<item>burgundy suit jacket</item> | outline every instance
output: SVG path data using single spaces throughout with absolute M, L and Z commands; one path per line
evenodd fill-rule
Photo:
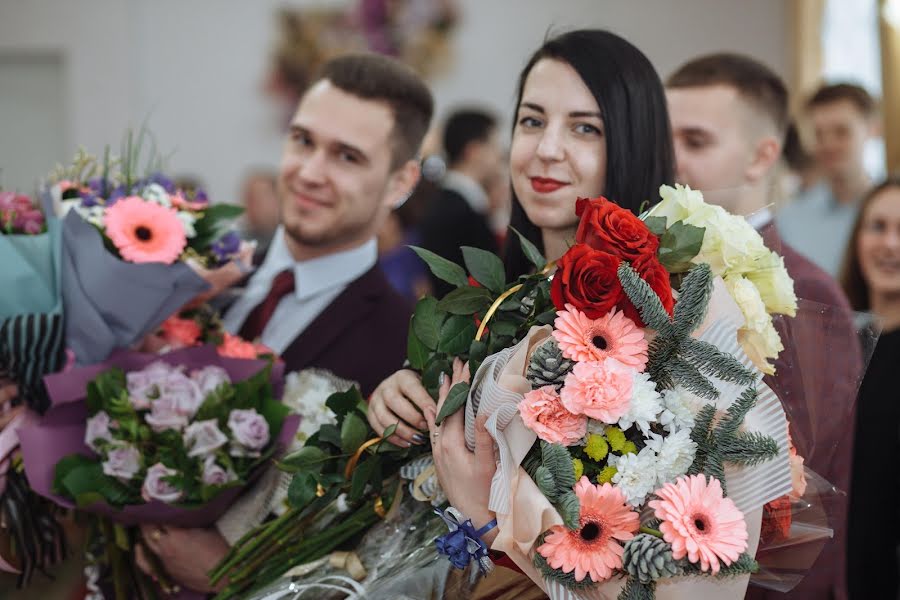
M 776 374 L 764 380 L 781 399 L 790 422 L 793 442 L 805 465 L 831 483 L 837 490 L 825 507 L 834 536 L 826 545 L 811 569 L 796 588 L 786 594 L 751 586 L 746 597 L 752 599 L 783 600 L 790 599 L 827 600 L 833 598 L 846 599 L 845 541 L 846 537 L 847 497 L 850 481 L 853 439 L 853 407 L 862 370 L 861 356 L 849 303 L 836 282 L 824 271 L 782 241 L 773 222 L 760 231 L 767 246 L 783 256 L 788 273 L 793 278 L 800 307 L 796 318 L 778 317 L 776 324 L 785 348 L 775 362 Z M 761 553 L 757 557 L 763 565 L 773 554 Z
M 338 376 L 358 383 L 364 396 L 368 397 L 382 380 L 402 367 L 406 354 L 407 334 L 412 308 L 407 301 L 393 290 L 380 268 L 376 265 L 351 283 L 327 308 L 320 313 L 284 351 L 281 356 L 285 364 L 285 373 L 311 367 L 326 369 Z

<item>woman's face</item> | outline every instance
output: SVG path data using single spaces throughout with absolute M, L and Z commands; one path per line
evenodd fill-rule
M 857 248 L 863 277 L 868 284 L 870 295 L 900 295 L 900 187 L 890 187 L 880 192 L 868 205 L 862 219 Z
M 575 211 L 575 202 L 578 197 L 596 197 L 603 193 L 606 168 L 606 147 L 603 121 L 597 101 L 575 70 L 567 63 L 552 59 L 542 59 L 535 64 L 526 79 L 520 104 L 518 108 L 510 152 L 510 167 L 513 188 L 530 221 L 542 229 L 563 230 L 574 229 L 578 221 Z

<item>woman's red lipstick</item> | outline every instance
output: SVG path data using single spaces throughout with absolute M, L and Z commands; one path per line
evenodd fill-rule
M 531 179 L 531 184 L 534 191 L 538 193 L 551 193 L 569 184 L 551 178 L 533 177 Z

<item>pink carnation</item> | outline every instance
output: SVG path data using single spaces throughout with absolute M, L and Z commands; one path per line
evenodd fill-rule
M 629 410 L 635 370 L 612 358 L 601 361 L 581 362 L 576 364 L 565 380 L 560 396 L 562 403 L 569 412 L 589 417 L 607 424 L 615 424 Z
M 545 386 L 526 394 L 518 406 L 520 414 L 526 426 L 535 432 L 539 438 L 545 441 L 569 446 L 579 442 L 586 434 L 587 419 L 582 415 L 576 415 L 568 411 L 562 404 L 554 386 Z

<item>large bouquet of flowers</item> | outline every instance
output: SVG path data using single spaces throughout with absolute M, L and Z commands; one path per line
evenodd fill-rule
M 204 527 L 214 523 L 275 454 L 287 448 L 299 423 L 277 399 L 280 389 L 280 366 L 265 361 L 223 358 L 211 347 L 189 348 L 159 356 L 128 352 L 117 352 L 105 363 L 48 376 L 46 382 L 53 404 L 44 418 L 19 430 L 25 471 L 34 490 L 65 507 L 80 509 L 101 517 L 94 540 L 99 563 L 111 569 L 118 593 L 127 588 L 127 582 L 141 582 L 131 552 L 140 539 L 132 525 L 148 523 L 186 527 Z

